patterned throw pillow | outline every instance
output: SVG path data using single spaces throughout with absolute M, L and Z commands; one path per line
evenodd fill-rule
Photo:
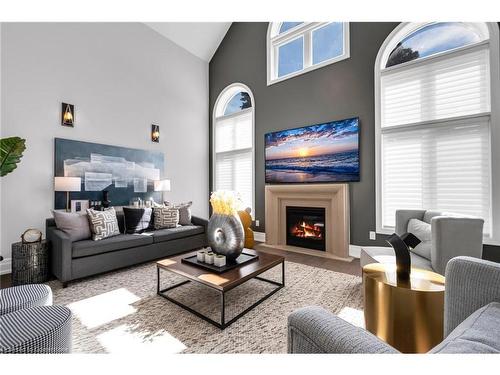
M 159 208 L 153 208 L 154 222 L 154 229 L 156 230 L 166 228 L 174 228 L 178 226 L 179 220 L 179 210 L 174 208 L 168 207 L 163 207 Z
M 191 221 L 192 217 L 191 209 L 192 201 L 191 201 L 184 203 L 174 204 L 170 202 L 166 201 L 163 203 L 168 207 L 175 208 L 179 210 L 179 224 L 184 226 L 187 225 L 192 225 Z
M 90 227 L 92 234 L 92 239 L 95 241 L 101 240 L 110 237 L 115 236 L 120 234 L 118 223 L 115 210 L 113 207 L 103 211 L 98 211 L 91 209 L 87 209 L 87 214 L 89 221 Z

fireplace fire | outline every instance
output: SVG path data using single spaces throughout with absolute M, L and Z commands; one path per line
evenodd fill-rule
M 309 248 L 316 250 L 325 251 L 325 208 L 304 207 L 288 206 L 286 207 L 287 229 L 287 245 Z

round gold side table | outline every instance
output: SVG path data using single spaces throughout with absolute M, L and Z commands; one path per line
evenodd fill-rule
M 396 280 L 396 264 L 389 264 L 374 263 L 363 266 L 364 304 L 364 312 L 366 329 L 403 353 L 425 353 L 443 340 L 443 325 L 445 278 L 437 273 L 412 267 L 409 282 L 398 284 Z

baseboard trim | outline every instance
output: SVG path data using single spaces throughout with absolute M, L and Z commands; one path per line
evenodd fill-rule
M 349 256 L 354 258 L 358 258 L 359 260 L 360 256 L 361 246 L 355 245 L 350 244 L 349 247 Z
M 9 274 L 11 273 L 12 258 L 4 258 L 0 263 L 0 275 Z
M 254 237 L 255 241 L 261 242 L 265 242 L 266 240 L 266 236 L 265 232 L 254 232 Z

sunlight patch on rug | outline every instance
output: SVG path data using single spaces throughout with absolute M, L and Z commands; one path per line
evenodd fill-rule
M 364 317 L 364 312 L 360 309 L 356 309 L 349 307 L 343 307 L 337 315 L 341 318 L 355 326 L 362 328 L 365 328 Z
M 120 288 L 109 292 L 104 293 L 88 298 L 71 303 L 68 306 L 84 326 L 91 329 L 121 318 L 136 312 L 136 308 L 130 305 L 140 300 L 139 297 L 124 288 Z
M 183 343 L 164 330 L 159 330 L 154 333 L 143 331 L 136 331 L 134 326 L 126 325 L 121 325 L 117 327 L 98 335 L 97 339 L 107 352 L 113 354 L 145 354 L 150 355 L 159 354 L 163 355 L 168 354 L 176 354 L 182 352 L 186 347 Z

